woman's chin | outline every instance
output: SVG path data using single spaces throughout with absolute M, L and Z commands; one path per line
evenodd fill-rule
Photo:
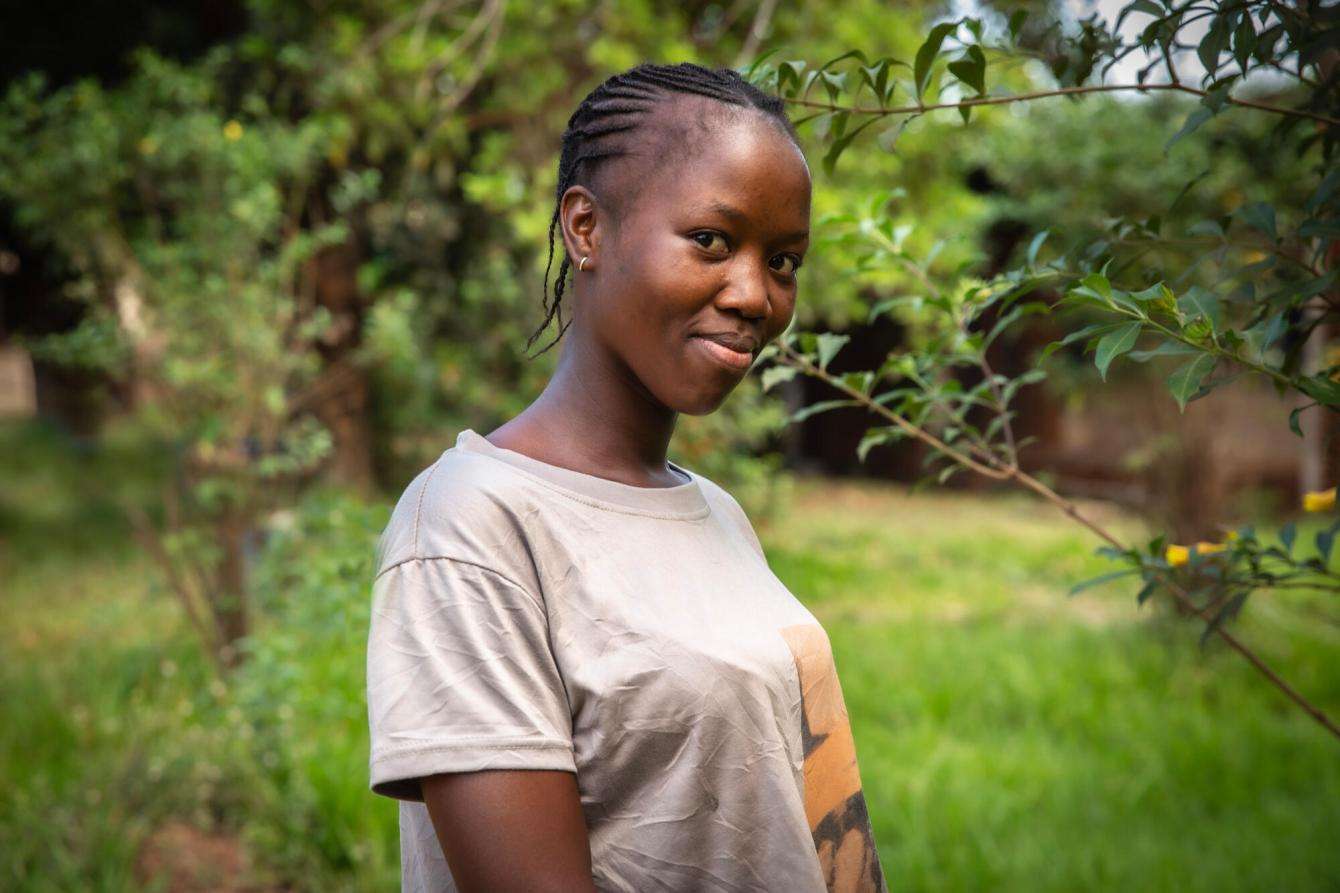
M 680 414 L 691 416 L 703 416 L 715 412 L 723 404 L 738 382 L 723 389 L 713 389 L 705 388 L 690 397 L 680 400 L 672 407 Z

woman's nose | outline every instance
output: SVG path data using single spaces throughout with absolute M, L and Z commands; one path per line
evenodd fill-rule
M 729 285 L 721 294 L 721 305 L 735 310 L 748 318 L 761 318 L 766 316 L 770 307 L 768 270 L 765 263 L 761 263 L 753 258 L 741 257 L 733 266 Z

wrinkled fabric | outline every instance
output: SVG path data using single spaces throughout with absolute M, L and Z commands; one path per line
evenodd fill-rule
M 402 495 L 379 542 L 367 658 L 371 791 L 399 800 L 404 891 L 454 891 L 454 885 L 420 792 L 418 778 L 438 773 L 498 769 L 549 769 L 575 772 L 590 839 L 594 880 L 601 891 L 879 891 L 885 888 L 863 796 L 854 746 L 828 638 L 814 617 L 771 572 L 750 522 L 734 499 L 710 479 L 671 463 L 686 483 L 666 488 L 636 487 L 561 468 L 494 445 L 468 428 Z

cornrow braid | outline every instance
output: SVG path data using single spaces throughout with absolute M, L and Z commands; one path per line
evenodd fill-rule
M 572 262 L 564 253 L 555 283 L 552 305 L 549 300 L 549 276 L 554 257 L 554 236 L 563 195 L 572 184 L 593 187 L 595 175 L 611 159 L 629 154 L 635 144 L 631 134 L 644 126 L 656 105 L 675 93 L 704 96 L 732 106 L 754 108 L 768 116 L 799 146 L 795 130 L 785 113 L 784 102 L 754 87 L 732 69 L 710 69 L 688 62 L 671 65 L 640 64 L 603 82 L 586 96 L 569 119 L 563 135 L 553 213 L 549 229 L 549 251 L 544 280 L 545 319 L 527 341 L 528 349 L 556 315 L 560 331 L 541 354 L 558 342 L 566 330 L 561 311 L 561 301 Z M 619 196 L 608 196 L 611 206 L 618 206 Z

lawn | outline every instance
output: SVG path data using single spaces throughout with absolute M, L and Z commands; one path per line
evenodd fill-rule
M 908 495 L 904 487 L 812 483 L 801 486 L 797 506 L 763 536 L 773 569 L 829 629 L 850 712 L 869 806 L 890 889 L 1319 890 L 1340 886 L 1340 745 L 1219 641 L 1197 649 L 1198 627 L 1176 619 L 1161 605 L 1136 606 L 1136 585 L 1121 581 L 1067 599 L 1069 585 L 1112 568 L 1084 530 L 1027 497 L 985 499 L 959 494 Z M 1234 631 L 1334 717 L 1340 713 L 1340 627 L 1309 614 L 1318 602 L 1289 594 L 1258 593 Z M 1085 506 L 1132 543 L 1142 528 L 1101 505 Z
M 1155 603 L 1136 608 L 1133 585 L 1119 582 L 1067 599 L 1069 585 L 1111 568 L 1088 533 L 1029 497 L 910 492 L 902 486 L 800 479 L 789 509 L 759 531 L 774 570 L 829 630 L 849 708 L 870 812 L 891 890 L 1308 890 L 1340 887 L 1340 742 L 1336 742 L 1221 643 L 1197 648 L 1198 629 Z M 0 888 L 20 890 L 127 890 L 207 889 L 392 890 L 399 876 L 394 803 L 367 794 L 363 667 L 371 548 L 390 504 L 361 505 L 334 493 L 315 494 L 257 558 L 256 587 L 263 614 L 248 667 L 226 686 L 211 676 L 181 617 L 106 505 L 89 496 L 92 481 L 125 469 L 125 456 L 74 453 L 56 439 L 0 431 L 0 450 L 17 460 L 0 472 L 0 607 L 8 621 L 0 632 L 0 769 L 7 807 L 0 811 Z M 1332 716 L 1340 715 L 1340 628 L 1317 597 L 1289 591 L 1255 595 L 1233 630 Z M 1141 527 L 1102 503 L 1084 504 L 1116 532 L 1137 541 Z

